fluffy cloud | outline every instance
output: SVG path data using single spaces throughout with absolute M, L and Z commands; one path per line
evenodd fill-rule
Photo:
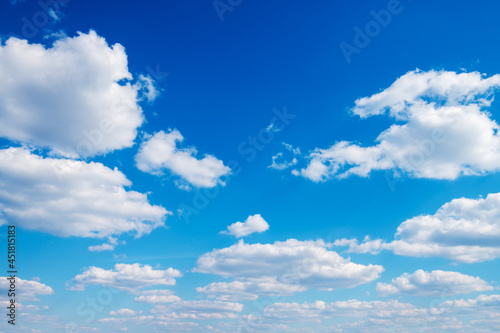
M 0 224 L 14 223 L 23 228 L 40 231 L 59 236 L 101 237 L 128 232 L 136 232 L 137 237 L 150 232 L 155 228 L 163 225 L 165 217 L 169 212 L 162 207 L 150 205 L 146 195 L 133 191 L 126 191 L 124 187 L 130 186 L 131 182 L 117 169 L 112 170 L 99 163 L 40 157 L 23 148 L 10 148 L 0 150 Z
M 52 288 L 44 284 L 34 280 L 24 280 L 20 278 L 16 277 L 16 298 L 21 300 L 32 301 L 39 301 L 36 296 L 39 295 L 49 295 L 54 293 Z M 7 295 L 7 292 L 10 288 L 10 281 L 7 276 L 2 276 L 0 279 L 0 290 L 3 295 Z
M 500 86 L 500 74 L 487 78 L 479 73 L 460 73 L 441 71 L 422 72 L 417 70 L 408 73 L 398 79 L 388 88 L 377 94 L 356 100 L 352 113 L 363 118 L 375 115 L 389 114 L 396 122 L 377 137 L 376 145 L 365 147 L 351 142 L 341 141 L 326 149 L 317 149 L 309 155 L 309 166 L 300 170 L 294 170 L 293 174 L 303 176 L 317 182 L 326 180 L 332 177 L 344 178 L 353 175 L 365 177 L 373 170 L 393 170 L 397 176 L 401 173 L 418 178 L 453 179 L 463 175 L 476 175 L 498 171 L 500 167 L 500 145 L 499 126 L 485 109 L 491 104 L 493 92 Z
M 389 284 L 383 283 L 378 283 L 376 289 L 378 294 L 382 296 L 395 295 L 435 295 L 437 296 L 442 295 L 446 296 L 465 293 L 493 290 L 492 286 L 480 278 L 467 275 L 458 272 L 435 270 L 437 271 L 427 272 L 422 270 L 418 270 L 411 274 L 405 273 L 401 276 L 394 279 Z
M 10 82 L 0 86 L 0 132 L 2 137 L 12 140 L 41 147 L 48 147 L 54 152 L 67 157 L 92 156 L 132 146 L 137 133 L 137 129 L 143 122 L 144 118 L 138 101 L 143 98 L 154 98 L 156 93 L 148 77 L 141 76 L 136 84 L 131 84 L 132 76 L 128 71 L 127 58 L 123 45 L 117 44 L 109 47 L 104 38 L 98 36 L 93 30 L 86 34 L 80 33 L 74 38 L 62 37 L 49 48 L 36 44 L 30 44 L 25 40 L 10 37 L 0 48 L 0 70 L 4 82 Z
M 173 291 L 169 290 L 150 290 L 146 291 L 143 291 L 140 296 L 136 297 L 135 301 L 139 302 L 152 303 L 165 303 L 176 302 L 181 301 L 180 297 L 174 295 Z
M 226 277 L 234 277 L 239 279 L 260 278 L 276 278 L 276 282 L 322 289 L 351 288 L 377 279 L 383 270 L 383 266 L 375 265 L 363 265 L 354 263 L 340 256 L 336 252 L 328 250 L 326 244 L 322 241 L 299 241 L 292 238 L 284 242 L 276 242 L 272 244 L 245 244 L 242 240 L 231 247 L 215 250 L 205 254 L 198 259 L 194 272 L 217 274 Z
M 171 268 L 164 270 L 155 270 L 150 265 L 133 264 L 116 264 L 113 269 L 107 270 L 93 266 L 86 269 L 83 273 L 76 276 L 73 280 L 73 285 L 68 288 L 71 290 L 84 290 L 87 285 L 95 285 L 108 286 L 123 290 L 132 291 L 136 291 L 143 288 L 156 285 L 166 285 L 170 286 L 176 283 L 175 279 L 182 276 L 181 272 L 175 269 Z
M 265 231 L 269 229 L 269 224 L 264 220 L 260 214 L 250 215 L 244 222 L 237 222 L 232 224 L 228 226 L 227 231 L 221 231 L 222 234 L 227 234 L 232 235 L 239 238 L 249 235 L 256 232 L 260 233 Z
M 196 159 L 197 150 L 193 147 L 179 149 L 176 143 L 181 143 L 184 139 L 179 130 L 173 130 L 167 133 L 162 131 L 156 133 L 141 144 L 139 151 L 135 158 L 137 167 L 142 171 L 153 174 L 162 174 L 163 170 L 168 170 L 175 175 L 179 176 L 186 182 L 193 186 L 210 188 L 220 184 L 225 185 L 221 178 L 230 173 L 230 168 L 224 165 L 222 161 L 211 155 L 206 155 L 201 159 Z
M 233 301 L 256 300 L 260 295 L 271 296 L 290 296 L 297 292 L 301 292 L 306 290 L 304 286 L 286 284 L 277 281 L 275 277 L 265 277 L 261 278 L 252 278 L 229 282 L 222 282 L 212 283 L 204 287 L 195 288 L 197 292 L 205 294 L 210 298 L 215 298 L 222 301 Z
M 457 261 L 469 263 L 490 260 L 500 257 L 500 193 L 493 193 L 484 198 L 475 199 L 463 198 L 455 199 L 441 206 L 434 215 L 420 215 L 404 221 L 397 229 L 394 240 L 388 244 L 379 239 L 373 240 L 366 239 L 361 244 L 355 239 L 342 239 L 334 241 L 335 246 L 349 246 L 349 252 L 362 253 L 377 253 L 382 250 L 392 250 L 395 254 L 408 256 L 423 257 L 442 257 Z
M 474 262 L 490 260 L 500 257 L 500 193 L 492 193 L 485 198 L 473 199 L 463 198 L 455 199 L 445 204 L 433 215 L 423 215 L 412 218 L 402 223 L 398 228 L 395 236 L 396 240 L 387 245 L 386 248 L 391 249 L 398 255 L 403 255 L 423 257 L 438 256 L 463 262 Z

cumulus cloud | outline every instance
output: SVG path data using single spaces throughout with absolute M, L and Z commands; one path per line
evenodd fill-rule
M 336 240 L 333 244 L 339 246 L 349 246 L 349 252 L 362 253 L 377 253 L 384 249 L 391 250 L 398 255 L 421 257 L 442 257 L 452 260 L 468 263 L 492 260 L 500 257 L 500 193 L 491 193 L 485 198 L 472 199 L 468 198 L 455 199 L 441 206 L 434 215 L 420 215 L 404 221 L 397 229 L 394 240 L 388 243 L 379 239 L 373 240 L 366 238 L 364 242 L 360 243 L 355 239 L 344 239 Z
M 437 256 L 468 263 L 490 260 L 500 257 L 500 193 L 493 193 L 484 198 L 475 199 L 463 198 L 455 199 L 445 204 L 433 215 L 423 215 L 412 218 L 402 223 L 397 229 L 395 240 L 385 247 L 393 250 L 395 254 L 423 257 Z
M 306 288 L 302 286 L 282 283 L 277 281 L 276 277 L 265 277 L 261 278 L 251 278 L 234 281 L 229 283 L 227 282 L 220 282 L 212 283 L 204 287 L 195 288 L 197 292 L 205 294 L 209 298 L 215 298 L 222 301 L 233 301 L 256 300 L 260 295 L 269 296 L 290 296 L 297 292 L 301 292 L 306 290 Z
M 225 184 L 221 177 L 230 174 L 230 168 L 224 165 L 222 161 L 211 155 L 206 154 L 201 160 L 196 158 L 197 151 L 194 147 L 190 147 L 182 149 L 178 148 L 177 144 L 182 142 L 184 139 L 180 132 L 175 129 L 169 132 L 160 131 L 156 133 L 141 144 L 139 151 L 135 158 L 137 168 L 145 172 L 157 175 L 161 175 L 164 170 L 168 170 L 173 174 L 181 177 L 183 181 L 193 186 L 209 188 L 214 187 L 219 184 L 223 185 Z
M 277 282 L 282 283 L 322 289 L 351 288 L 377 279 L 384 268 L 379 265 L 363 265 L 354 263 L 327 249 L 327 245 L 322 241 L 299 241 L 292 238 L 284 242 L 277 241 L 273 244 L 246 244 L 241 240 L 236 244 L 229 247 L 212 251 L 201 256 L 198 260 L 194 271 L 203 273 L 216 274 L 225 277 L 234 277 L 238 279 L 261 278 L 275 278 Z
M 158 285 L 165 285 L 170 286 L 176 283 L 175 279 L 182 276 L 181 272 L 175 269 L 171 268 L 164 270 L 155 270 L 150 265 L 133 264 L 116 264 L 113 269 L 108 270 L 93 266 L 85 269 L 83 273 L 76 276 L 72 281 L 72 285 L 67 289 L 72 290 L 84 290 L 87 285 L 96 285 L 107 286 L 123 290 L 132 291 L 136 291 L 146 287 Z
M 138 103 L 144 94 L 149 100 L 157 96 L 153 86 L 149 84 L 147 76 L 142 76 L 136 85 L 130 82 L 133 78 L 128 69 L 127 57 L 124 47 L 118 43 L 110 47 L 104 39 L 91 30 L 88 34 L 80 33 L 75 37 L 71 38 L 64 36 L 55 41 L 52 47 L 45 47 L 39 44 L 30 44 L 25 40 L 10 37 L 0 48 L 0 70 L 4 82 L 10 82 L 0 86 L 0 132 L 2 137 L 22 143 L 49 148 L 53 152 L 67 157 L 92 156 L 132 146 L 137 133 L 137 129 L 144 121 L 142 110 Z
M 150 290 L 146 291 L 143 291 L 140 296 L 136 297 L 135 301 L 139 302 L 152 303 L 165 303 L 176 302 L 181 301 L 180 297 L 176 296 L 173 291 L 169 290 Z
M 416 295 L 421 296 L 434 295 L 438 296 L 441 295 L 445 296 L 468 293 L 493 290 L 494 288 L 488 283 L 480 278 L 467 275 L 457 272 L 436 270 L 427 272 L 420 269 L 411 274 L 405 273 L 401 276 L 394 279 L 389 283 L 378 283 L 376 289 L 378 294 L 382 296 L 397 295 Z
M 26 280 L 16 277 L 15 282 L 16 288 L 16 299 L 30 301 L 40 301 L 37 299 L 37 295 L 49 295 L 54 293 L 52 288 L 38 281 L 32 280 Z M 10 280 L 8 280 L 8 276 L 2 276 L 0 279 L 0 290 L 3 295 L 7 295 L 7 292 L 10 288 Z
M 244 222 L 236 222 L 232 224 L 227 227 L 227 231 L 222 231 L 219 233 L 225 234 L 232 235 L 239 238 L 258 232 L 259 233 L 263 232 L 269 229 L 269 224 L 264 220 L 260 214 L 250 215 Z
M 333 177 L 344 178 L 353 175 L 367 177 L 372 170 L 392 170 L 397 175 L 404 174 L 418 178 L 447 179 L 452 180 L 463 175 L 478 175 L 498 171 L 500 167 L 500 144 L 499 127 L 487 111 L 493 99 L 493 94 L 500 85 L 500 74 L 488 78 L 476 72 L 470 73 L 459 73 L 444 71 L 433 71 L 424 72 L 416 70 L 408 73 L 399 78 L 388 88 L 379 93 L 356 100 L 352 113 L 364 118 L 376 115 L 389 115 L 396 122 L 378 136 L 375 145 L 363 146 L 347 141 L 338 142 L 328 149 L 316 149 L 309 156 L 309 164 L 301 170 L 294 170 L 293 174 L 300 175 L 316 182 L 328 180 Z
M 165 217 L 169 212 L 162 207 L 149 204 L 146 194 L 125 190 L 132 183 L 117 169 L 110 169 L 100 163 L 51 158 L 45 158 L 32 154 L 30 150 L 22 148 L 10 148 L 0 150 L 0 224 L 14 223 L 23 228 L 45 232 L 58 236 L 103 237 L 135 231 L 137 237 L 150 232 L 156 227 L 163 226 Z

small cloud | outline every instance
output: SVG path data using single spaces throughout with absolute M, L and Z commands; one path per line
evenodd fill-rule
M 269 224 L 264 220 L 260 214 L 256 214 L 248 217 L 244 222 L 237 222 L 232 224 L 228 226 L 227 231 L 221 231 L 220 234 L 225 234 L 232 235 L 238 238 L 249 235 L 256 232 L 260 233 L 265 231 L 269 229 Z

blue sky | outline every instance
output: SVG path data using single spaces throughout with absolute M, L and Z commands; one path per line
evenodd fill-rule
M 492 332 L 500 330 L 498 265 L 500 256 L 500 152 L 498 91 L 500 87 L 498 2 L 471 3 L 464 1 L 319 1 L 314 3 L 246 1 L 66 1 L 39 3 L 32 1 L 3 1 L 0 13 L 0 216 L 3 248 L 7 240 L 7 225 L 16 225 L 18 285 L 16 327 L 2 320 L 0 332 L 176 332 L 297 331 L 324 332 Z M 6 278 L 2 278 L 0 304 L 8 304 Z M 5 260 L 0 275 L 7 274 Z

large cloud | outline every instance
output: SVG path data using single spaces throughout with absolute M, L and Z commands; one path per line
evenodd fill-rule
M 438 296 L 441 295 L 446 296 L 465 293 L 493 290 L 492 286 L 482 279 L 457 272 L 436 270 L 431 272 L 427 272 L 422 270 L 418 270 L 411 274 L 405 273 L 401 276 L 392 280 L 391 283 L 378 283 L 376 289 L 378 294 L 382 296 L 395 295 L 434 295 Z
M 489 194 L 486 198 L 473 199 L 463 198 L 453 200 L 445 204 L 433 215 L 423 215 L 412 218 L 402 223 L 398 228 L 396 234 L 396 240 L 390 243 L 387 247 L 399 255 L 420 256 L 426 257 L 433 256 L 439 256 L 463 262 L 475 262 L 489 260 L 500 257 L 500 193 Z
M 417 70 L 408 73 L 398 79 L 388 88 L 377 94 L 356 100 L 352 113 L 363 118 L 388 113 L 396 122 L 377 137 L 375 146 L 362 146 L 351 142 L 341 141 L 326 149 L 317 149 L 309 155 L 309 166 L 300 170 L 293 170 L 294 175 L 301 175 L 316 182 L 326 180 L 332 177 L 344 178 L 353 175 L 365 177 L 373 170 L 393 170 L 397 176 L 402 173 L 417 178 L 454 179 L 463 175 L 475 175 L 498 171 L 500 167 L 500 144 L 499 127 L 486 110 L 493 98 L 492 94 L 500 85 L 500 74 L 487 78 L 479 73 L 460 73 L 441 71 L 422 72 Z
M 130 186 L 131 182 L 117 169 L 112 170 L 99 163 L 40 157 L 23 148 L 8 148 L 0 151 L 0 224 L 14 223 L 24 228 L 45 232 L 58 236 L 101 237 L 128 232 L 136 232 L 137 236 L 149 233 L 153 229 L 163 225 L 165 216 L 169 213 L 163 207 L 150 205 L 146 195 L 133 191 L 126 191 L 124 187 Z
M 205 187 L 210 188 L 220 184 L 224 185 L 222 176 L 229 174 L 230 168 L 224 165 L 222 161 L 211 155 L 205 155 L 201 160 L 195 157 L 197 153 L 196 149 L 192 147 L 181 149 L 177 148 L 177 142 L 181 143 L 184 139 L 179 130 L 173 130 L 167 133 L 162 131 L 156 133 L 152 136 L 142 143 L 139 151 L 135 158 L 137 167 L 142 171 L 157 175 L 162 174 L 163 170 L 168 170 L 175 175 L 180 176 L 184 182 L 197 187 Z M 186 184 L 179 183 L 181 188 L 186 187 Z
M 368 238 L 360 245 L 356 239 L 340 239 L 333 243 L 338 246 L 349 246 L 349 252 L 362 253 L 376 253 L 384 249 L 391 250 L 396 254 L 400 255 L 420 257 L 442 257 L 466 263 L 478 262 L 500 258 L 500 193 L 493 193 L 484 198 L 475 199 L 463 198 L 455 199 L 441 206 L 434 215 L 420 215 L 404 221 L 397 229 L 394 240 L 389 243 L 379 240 L 372 240 Z
M 284 242 L 276 242 L 272 244 L 246 244 L 242 241 L 230 247 L 216 250 L 203 255 L 198 259 L 195 272 L 216 274 L 226 277 L 234 277 L 239 279 L 262 278 L 275 278 L 277 282 L 282 283 L 322 289 L 351 288 L 377 279 L 383 270 L 383 266 L 375 265 L 363 265 L 354 263 L 340 256 L 336 252 L 328 250 L 326 244 L 322 241 L 299 241 L 292 238 Z M 252 292 L 250 288 L 248 292 Z
M 116 264 L 113 269 L 108 270 L 98 267 L 93 266 L 85 269 L 83 273 L 76 276 L 72 281 L 72 285 L 68 288 L 71 290 L 84 290 L 87 285 L 97 285 L 113 287 L 117 289 L 132 291 L 136 291 L 146 287 L 157 285 L 165 285 L 170 286 L 176 283 L 175 279 L 182 276 L 181 272 L 175 269 L 171 268 L 164 270 L 155 270 L 150 265 L 133 264 Z
M 87 34 L 81 33 L 73 38 L 64 37 L 56 41 L 52 47 L 46 48 L 39 44 L 30 44 L 25 40 L 10 38 L 0 48 L 0 76 L 3 82 L 9 82 L 0 86 L 0 135 L 7 139 L 49 148 L 53 151 L 68 157 L 89 156 L 106 153 L 114 150 L 132 146 L 137 133 L 136 129 L 143 123 L 143 114 L 138 102 L 141 98 L 154 97 L 155 93 L 150 80 L 142 76 L 136 84 L 129 83 L 132 77 L 127 68 L 127 57 L 123 46 L 116 44 L 109 47 L 104 38 L 98 36 L 93 30 Z

